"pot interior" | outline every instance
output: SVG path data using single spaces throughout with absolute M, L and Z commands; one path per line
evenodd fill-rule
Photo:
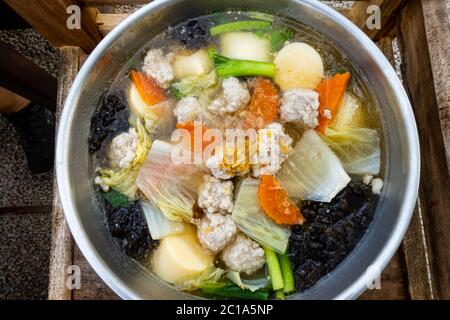
M 120 252 L 109 233 L 96 201 L 87 141 L 90 129 L 90 119 L 100 99 L 125 62 L 151 38 L 161 32 L 169 26 L 188 18 L 231 9 L 262 11 L 300 21 L 321 33 L 345 54 L 360 71 L 378 101 L 386 154 L 384 164 L 385 183 L 377 210 L 370 228 L 357 246 L 341 264 L 330 274 L 326 276 L 313 288 L 291 298 L 310 299 L 355 298 L 365 289 L 365 275 L 368 267 L 373 266 L 375 271 L 381 271 L 394 253 L 409 221 L 414 204 L 419 163 L 418 152 L 411 134 L 415 132 L 415 124 L 408 122 L 411 118 L 409 103 L 394 72 L 377 48 L 345 19 L 316 1 L 293 1 L 285 0 L 271 1 L 203 0 L 195 1 L 195 6 L 188 0 L 154 1 L 130 17 L 107 37 L 92 54 L 79 74 L 66 103 L 58 141 L 57 169 L 62 202 L 72 233 L 87 259 L 108 285 L 124 298 L 175 299 L 195 298 L 190 295 L 177 291 L 154 276 Z

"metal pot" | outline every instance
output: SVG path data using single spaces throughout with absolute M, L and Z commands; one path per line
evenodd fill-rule
M 300 21 L 312 27 L 337 44 L 361 71 L 375 94 L 381 108 L 382 127 L 386 149 L 385 184 L 374 219 L 369 229 L 355 249 L 335 270 L 325 277 L 313 288 L 301 294 L 293 295 L 292 299 L 352 299 L 358 297 L 367 287 L 368 275 L 383 270 L 396 251 L 407 229 L 416 201 L 419 178 L 419 147 L 417 130 L 411 107 L 402 85 L 392 67 L 373 42 L 346 18 L 317 0 L 279 0 L 275 1 L 241 0 L 159 0 L 151 3 L 129 17 L 105 37 L 89 57 L 80 71 L 66 100 L 58 134 L 56 164 L 58 185 L 65 216 L 74 238 L 87 260 L 108 286 L 124 299 L 187 299 L 196 297 L 178 291 L 158 279 L 120 252 L 109 234 L 94 195 L 87 140 L 90 128 L 90 118 L 104 90 L 129 56 L 168 26 L 188 18 L 216 11 L 235 9 L 263 11 L 281 15 Z

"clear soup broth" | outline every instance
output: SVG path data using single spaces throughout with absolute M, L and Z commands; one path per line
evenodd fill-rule
M 94 170 L 92 174 L 105 223 L 120 250 L 147 270 L 178 290 L 213 298 L 279 299 L 310 288 L 343 261 L 363 236 L 373 217 L 383 183 L 384 150 L 376 99 L 357 68 L 336 46 L 310 27 L 284 18 L 257 12 L 222 12 L 183 21 L 151 39 L 127 61 L 105 92 L 92 118 L 89 145 Z

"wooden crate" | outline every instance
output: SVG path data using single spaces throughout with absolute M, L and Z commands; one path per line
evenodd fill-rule
M 393 42 L 399 46 L 402 60 L 401 73 L 405 87 L 410 97 L 418 125 L 422 155 L 422 165 L 420 193 L 412 221 L 401 247 L 381 276 L 382 289 L 366 291 L 360 299 L 450 299 L 450 232 L 450 166 L 450 31 L 446 0 L 368 0 L 355 2 L 352 8 L 341 11 L 376 42 L 390 61 L 394 64 Z M 121 4 L 140 4 L 148 2 L 140 0 L 82 0 L 78 1 L 64 0 L 34 0 L 32 4 L 21 1 L 7 0 L 5 1 L 61 50 L 58 97 L 58 116 L 71 84 L 86 56 L 85 52 L 90 52 L 102 37 L 128 15 L 101 13 L 99 6 L 105 11 L 105 6 Z M 49 299 L 114 299 L 118 298 L 99 278 L 91 268 L 74 242 L 65 221 L 55 184 L 54 193 Z M 82 11 L 91 19 L 84 19 L 82 30 L 68 31 L 58 10 L 65 12 L 67 6 L 75 2 L 82 5 Z M 366 27 L 367 7 L 372 4 L 380 5 L 383 24 L 381 30 L 370 30 Z M 81 290 L 68 290 L 65 285 L 68 275 L 67 266 L 75 264 L 81 268 L 82 280 Z

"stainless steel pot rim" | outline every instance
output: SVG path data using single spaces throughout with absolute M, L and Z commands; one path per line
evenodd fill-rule
M 71 200 L 70 175 L 69 159 L 70 155 L 66 146 L 72 128 L 75 106 L 79 98 L 78 93 L 83 85 L 83 80 L 92 70 L 96 62 L 107 48 L 124 32 L 137 21 L 154 9 L 168 4 L 172 0 L 155 0 L 128 17 L 108 34 L 98 45 L 85 62 L 74 82 L 65 102 L 58 131 L 55 167 L 60 198 L 67 223 L 76 242 L 86 259 L 95 271 L 109 287 L 123 299 L 142 299 L 130 287 L 114 274 L 110 268 L 100 256 L 88 236 L 78 216 L 73 214 L 76 210 Z M 408 172 L 405 193 L 406 197 L 401 206 L 397 223 L 390 239 L 384 245 L 380 253 L 371 265 L 381 271 L 385 268 L 398 248 L 409 224 L 415 205 L 418 191 L 420 167 L 419 142 L 415 120 L 407 95 L 393 68 L 379 49 L 361 30 L 346 18 L 326 5 L 315 0 L 293 0 L 320 11 L 348 30 L 367 48 L 372 58 L 382 70 L 385 79 L 396 92 L 396 99 L 403 115 L 403 123 L 407 124 L 405 129 L 409 157 L 408 162 L 410 166 Z M 366 278 L 363 274 L 343 291 L 334 297 L 334 299 L 353 299 L 359 296 L 366 288 Z

